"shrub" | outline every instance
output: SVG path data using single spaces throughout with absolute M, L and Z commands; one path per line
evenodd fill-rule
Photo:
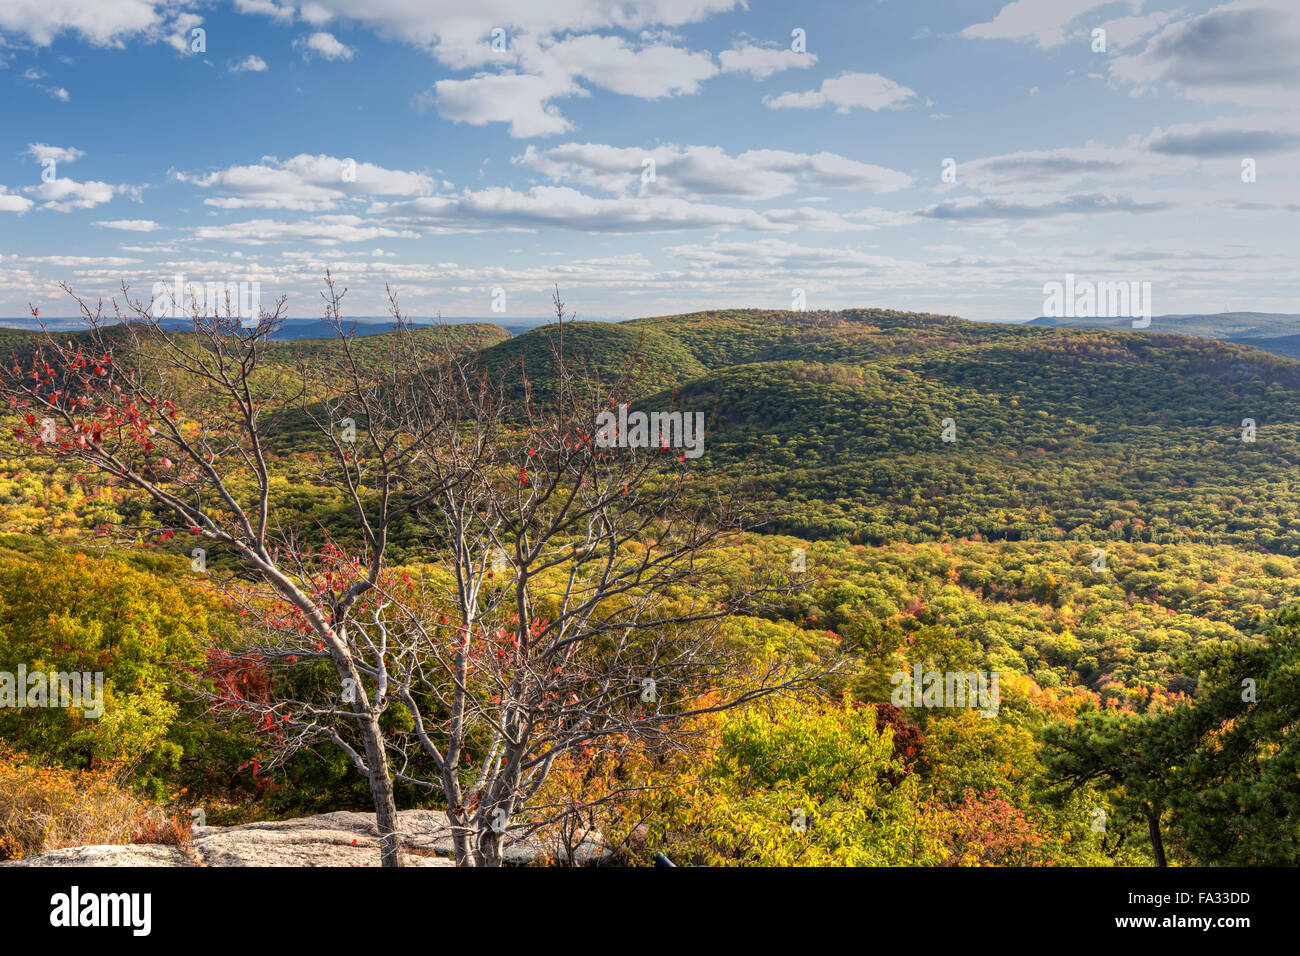
M 70 846 L 151 842 L 180 844 L 189 836 L 185 822 L 139 800 L 104 771 L 85 771 L 33 765 L 25 755 L 0 745 L 0 859 L 13 859 Z
M 103 673 L 103 714 L 92 720 L 79 708 L 19 708 L 0 711 L 0 740 L 59 765 L 82 767 L 107 764 L 131 769 L 131 784 L 150 786 L 156 799 L 165 793 L 163 778 L 188 750 L 202 748 L 182 719 L 183 699 L 175 683 L 176 675 L 195 658 L 215 621 L 212 602 L 187 586 L 116 557 L 97 558 L 73 551 L 46 549 L 36 555 L 16 554 L 0 547 L 0 668 L 12 671 L 23 663 L 29 671 Z

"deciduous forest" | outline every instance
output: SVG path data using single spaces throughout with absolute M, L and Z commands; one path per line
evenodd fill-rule
M 516 337 L 491 325 L 406 328 L 394 302 L 394 331 L 355 339 L 346 332 L 344 298 L 327 287 L 334 338 L 274 341 L 275 313 L 250 325 L 197 314 L 189 331 L 162 328 L 143 308 L 118 325 L 82 302 L 92 329 L 74 333 L 6 332 L 4 459 L 0 463 L 0 664 L 5 671 L 103 673 L 103 716 L 68 707 L 0 707 L 0 859 L 90 842 L 185 841 L 194 807 L 213 825 L 344 810 L 378 812 L 439 809 L 458 827 L 457 861 L 492 866 L 515 831 L 562 846 L 577 833 L 598 834 L 607 862 L 631 864 L 989 866 L 1295 864 L 1300 858 L 1300 613 L 1300 362 L 1228 342 L 1141 332 L 993 326 L 947 316 L 864 309 L 839 312 L 723 311 L 603 323 L 571 321 L 557 292 L 557 322 Z M 616 408 L 705 414 L 704 455 L 690 460 L 672 447 L 604 448 L 594 439 L 597 414 Z M 920 674 L 996 677 L 996 698 L 977 708 L 911 686 Z M 394 826 L 384 862 L 399 862 L 401 835 Z

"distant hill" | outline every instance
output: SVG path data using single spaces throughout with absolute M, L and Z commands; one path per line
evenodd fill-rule
M 1124 540 L 1157 544 L 1231 544 L 1300 556 L 1300 361 L 1259 348 L 1290 338 L 1300 352 L 1300 331 L 1287 331 L 1294 315 L 1159 316 L 1145 332 L 1114 320 L 1092 320 L 1094 329 L 1063 328 L 1055 319 L 1018 324 L 974 322 L 947 315 L 873 309 L 815 312 L 738 309 L 610 322 L 565 322 L 564 351 L 607 385 L 633 372 L 636 405 L 649 409 L 681 408 L 706 413 L 706 451 L 694 467 L 704 482 L 739 483 L 746 500 L 770 515 L 767 529 L 814 539 L 847 539 L 855 544 L 973 538 L 996 540 Z M 462 324 L 416 331 L 416 341 L 431 357 L 448 344 L 471 352 L 518 397 L 520 359 L 539 397 L 554 379 L 555 324 L 513 336 L 502 326 Z M 266 351 L 269 364 L 292 375 L 304 360 L 319 368 L 334 368 L 340 345 L 328 338 L 295 338 Z M 274 416 L 277 446 L 301 452 L 314 448 L 302 417 L 290 409 Z M 383 335 L 368 335 L 354 346 L 360 356 L 383 354 Z M 7 336 L 31 338 L 31 333 L 0 329 L 0 346 Z
M 0 317 L 0 330 L 39 331 L 42 323 L 51 331 L 78 331 L 86 328 L 85 321 L 76 317 L 53 317 L 40 320 L 29 317 Z M 324 319 L 289 318 L 271 338 L 278 340 L 333 338 L 337 335 Z M 389 316 L 358 316 L 347 320 L 358 338 L 391 332 L 395 321 Z M 412 318 L 408 320 L 410 325 L 417 328 L 430 328 L 442 325 L 489 325 L 481 319 L 464 317 L 446 318 Z M 182 331 L 191 328 L 189 319 L 163 319 L 160 323 L 164 328 Z M 509 327 L 511 332 L 532 327 L 523 320 Z M 497 328 L 503 327 L 492 323 Z
M 1215 327 L 1155 319 L 1150 331 L 1060 328 L 1050 323 L 978 323 L 948 316 L 869 310 L 817 313 L 736 310 L 639 319 L 620 325 L 661 334 L 682 344 L 709 373 L 637 402 L 644 408 L 679 407 L 706 412 L 708 436 L 701 472 L 742 482 L 746 498 L 770 514 L 768 529 L 812 538 L 845 537 L 855 543 L 979 536 L 991 540 L 1123 539 L 1156 543 L 1228 542 L 1296 554 L 1300 546 L 1300 487 L 1293 479 L 1300 458 L 1300 363 L 1253 345 L 1277 339 L 1290 316 L 1266 317 L 1233 333 L 1270 332 L 1241 343 L 1184 334 Z M 1247 421 L 1258 426 L 1258 437 L 1242 438 Z M 941 437 L 950 421 L 954 441 Z
M 1173 314 L 1153 317 L 1149 328 L 1140 331 L 1180 334 L 1249 345 L 1286 357 L 1300 359 L 1300 314 L 1249 312 L 1230 312 L 1214 314 Z M 1133 330 L 1131 318 L 1104 317 L 1100 318 L 1077 318 L 1039 317 L 1023 324 L 1063 328 Z
M 584 321 L 566 321 L 563 327 L 564 351 L 572 365 L 585 367 L 587 371 L 606 383 L 611 383 L 630 372 L 639 372 L 638 388 L 645 393 L 676 385 L 704 375 L 708 370 L 678 338 L 631 322 L 615 323 Z M 519 376 L 520 362 L 534 389 L 546 388 L 555 377 L 555 352 L 559 342 L 560 325 L 550 324 L 495 344 L 481 351 L 481 360 L 494 376 L 503 376 L 516 396 L 523 389 Z

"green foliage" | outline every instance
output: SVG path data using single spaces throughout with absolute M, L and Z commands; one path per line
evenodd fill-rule
M 182 723 L 183 697 L 175 678 L 198 661 L 199 649 L 220 628 L 214 603 L 191 589 L 170 581 L 159 565 L 52 549 L 15 549 L 11 546 L 0 551 L 0 668 L 14 674 L 22 664 L 28 672 L 100 673 L 103 678 L 103 715 L 88 716 L 85 708 L 21 707 L 0 709 L 0 735 L 14 746 L 78 768 L 98 764 L 124 769 L 135 782 L 157 785 L 162 775 L 178 765 L 188 746 L 201 747 Z
M 947 316 L 870 310 L 818 313 L 729 310 L 606 323 L 564 322 L 564 355 L 604 385 L 626 379 L 640 407 L 705 411 L 706 454 L 689 468 L 702 495 L 733 486 L 765 513 L 764 531 L 718 557 L 737 577 L 786 562 L 792 548 L 806 549 L 806 570 L 789 574 L 790 591 L 725 628 L 757 656 L 844 661 L 821 689 L 836 700 L 771 701 L 700 726 L 710 750 L 688 761 L 648 756 L 647 843 L 682 861 L 735 864 L 1150 864 L 1155 833 L 1174 863 L 1293 864 L 1299 852 L 1296 617 L 1283 610 L 1300 602 L 1300 363 L 1237 345 L 1156 334 L 982 325 Z M 123 522 L 162 530 L 158 516 L 126 492 L 25 460 L 0 467 L 4 530 L 41 537 L 7 539 L 0 551 L 0 668 L 103 669 L 112 705 L 98 722 L 60 711 L 0 711 L 0 736 L 43 760 L 79 766 L 115 761 L 146 787 L 255 799 L 261 816 L 368 806 L 364 785 L 334 750 L 305 751 L 271 776 L 255 769 L 266 736 L 250 726 L 218 730 L 182 695 L 177 678 L 205 641 L 234 632 L 240 622 L 187 584 L 188 536 L 147 534 L 138 549 L 96 557 L 49 547 L 69 535 Z M 301 410 L 288 405 L 267 411 L 276 520 L 308 545 L 355 543 L 358 522 L 338 490 L 319 483 L 321 444 Z M 522 397 L 521 358 L 537 399 L 550 398 L 558 325 L 510 339 L 495 325 L 415 330 L 414 342 L 430 359 L 442 348 L 479 350 L 484 367 Z M 891 674 L 913 667 L 999 673 L 1002 697 L 996 718 L 938 708 L 890 708 Z M 263 375 L 292 389 L 302 365 L 337 367 L 341 344 L 327 339 L 271 343 Z M 272 677 L 304 699 L 333 675 L 304 666 Z M 424 542 L 412 521 L 392 529 L 393 558 Z M 355 341 L 359 361 L 382 361 L 384 335 Z M 1242 442 L 1242 419 L 1258 422 L 1257 441 Z M 214 550 L 210 567 L 231 571 L 235 561 Z M 957 442 L 941 440 L 944 419 L 954 420 Z M 428 803 L 421 793 L 402 791 L 403 806 Z M 21 353 L 31 335 L 0 336 Z M 1255 681 L 1256 699 L 1242 699 L 1242 680 Z M 807 815 L 803 833 L 790 825 L 795 809 Z M 409 731 L 395 710 L 386 731 Z
M 631 388 L 647 394 L 677 385 L 703 375 L 706 369 L 686 348 L 671 336 L 650 329 L 634 329 L 630 325 L 566 320 L 562 330 L 559 324 L 543 326 L 483 350 L 481 357 L 482 364 L 494 377 L 503 379 L 516 401 L 524 396 L 523 375 L 527 377 L 536 401 L 550 399 L 556 378 L 555 354 L 563 355 L 572 372 L 610 384 L 629 376 Z
M 1200 864 L 1227 866 L 1256 865 L 1293 866 L 1300 861 L 1300 731 L 1296 718 L 1300 711 L 1300 615 L 1293 611 L 1280 616 L 1265 643 L 1239 642 L 1207 649 L 1198 657 L 1202 687 L 1193 709 L 1173 715 L 1184 753 L 1169 799 L 1173 826 L 1187 855 Z
M 1157 863 L 1169 856 L 1210 865 L 1295 865 L 1300 859 L 1300 797 L 1296 787 L 1300 765 L 1300 742 L 1294 720 L 1300 709 L 1300 615 L 1287 611 L 1263 642 L 1225 642 L 1204 648 L 1188 662 L 1201 678 L 1195 696 L 1177 705 L 1141 714 L 1093 710 L 1043 729 L 1047 772 L 1066 793 L 1091 788 L 1106 796 L 1121 833 L 1134 825 L 1146 831 Z
M 723 722 L 719 755 L 700 770 L 701 777 L 672 794 L 653 812 L 651 843 L 691 862 L 716 864 L 801 865 L 896 865 L 937 863 L 943 859 L 938 836 L 921 827 L 921 795 L 916 779 L 903 779 L 903 765 L 894 757 L 891 734 L 877 732 L 873 711 L 849 704 L 820 706 L 785 702 L 752 708 Z

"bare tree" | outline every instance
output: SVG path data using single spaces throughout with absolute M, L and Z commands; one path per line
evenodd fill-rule
M 124 287 L 110 314 L 74 295 L 89 331 L 67 338 L 50 334 L 9 364 L 0 379 L 9 403 L 25 420 L 14 432 L 26 450 L 139 493 L 161 518 L 158 525 L 125 530 L 166 539 L 186 533 L 236 558 L 241 571 L 208 576 L 247 615 L 240 646 L 212 648 L 206 693 L 219 707 L 257 715 L 275 751 L 268 764 L 323 742 L 338 746 L 370 783 L 384 865 L 400 864 L 395 783 L 422 790 L 445 803 L 459 865 L 500 865 L 505 842 L 569 823 L 584 810 L 580 802 L 542 807 L 537 798 L 557 758 L 621 746 L 670 746 L 689 718 L 804 685 L 815 675 L 775 660 L 759 660 L 728 633 L 728 618 L 781 587 L 781 575 L 728 566 L 722 549 L 738 540 L 749 518 L 736 496 L 694 483 L 692 463 L 665 435 L 660 447 L 611 447 L 596 434 L 599 415 L 629 402 L 641 357 L 626 356 L 627 375 L 604 382 L 564 342 L 566 315 L 558 293 L 548 381 L 531 383 L 524 360 L 509 369 L 488 368 L 445 334 L 435 349 L 411 329 L 390 292 L 395 331 L 363 349 L 344 323 L 341 291 L 326 273 L 325 317 L 338 335 L 328 363 L 309 356 L 289 375 L 271 338 L 284 320 L 284 299 L 249 323 L 192 305 L 187 329 L 175 332 Z M 310 527 L 281 500 L 289 452 L 315 486 L 333 489 L 351 513 L 350 528 Z M 327 668 L 333 679 L 301 693 L 277 680 L 252 693 L 241 676 L 253 669 Z M 391 541 L 398 531 L 415 541 L 397 563 Z

